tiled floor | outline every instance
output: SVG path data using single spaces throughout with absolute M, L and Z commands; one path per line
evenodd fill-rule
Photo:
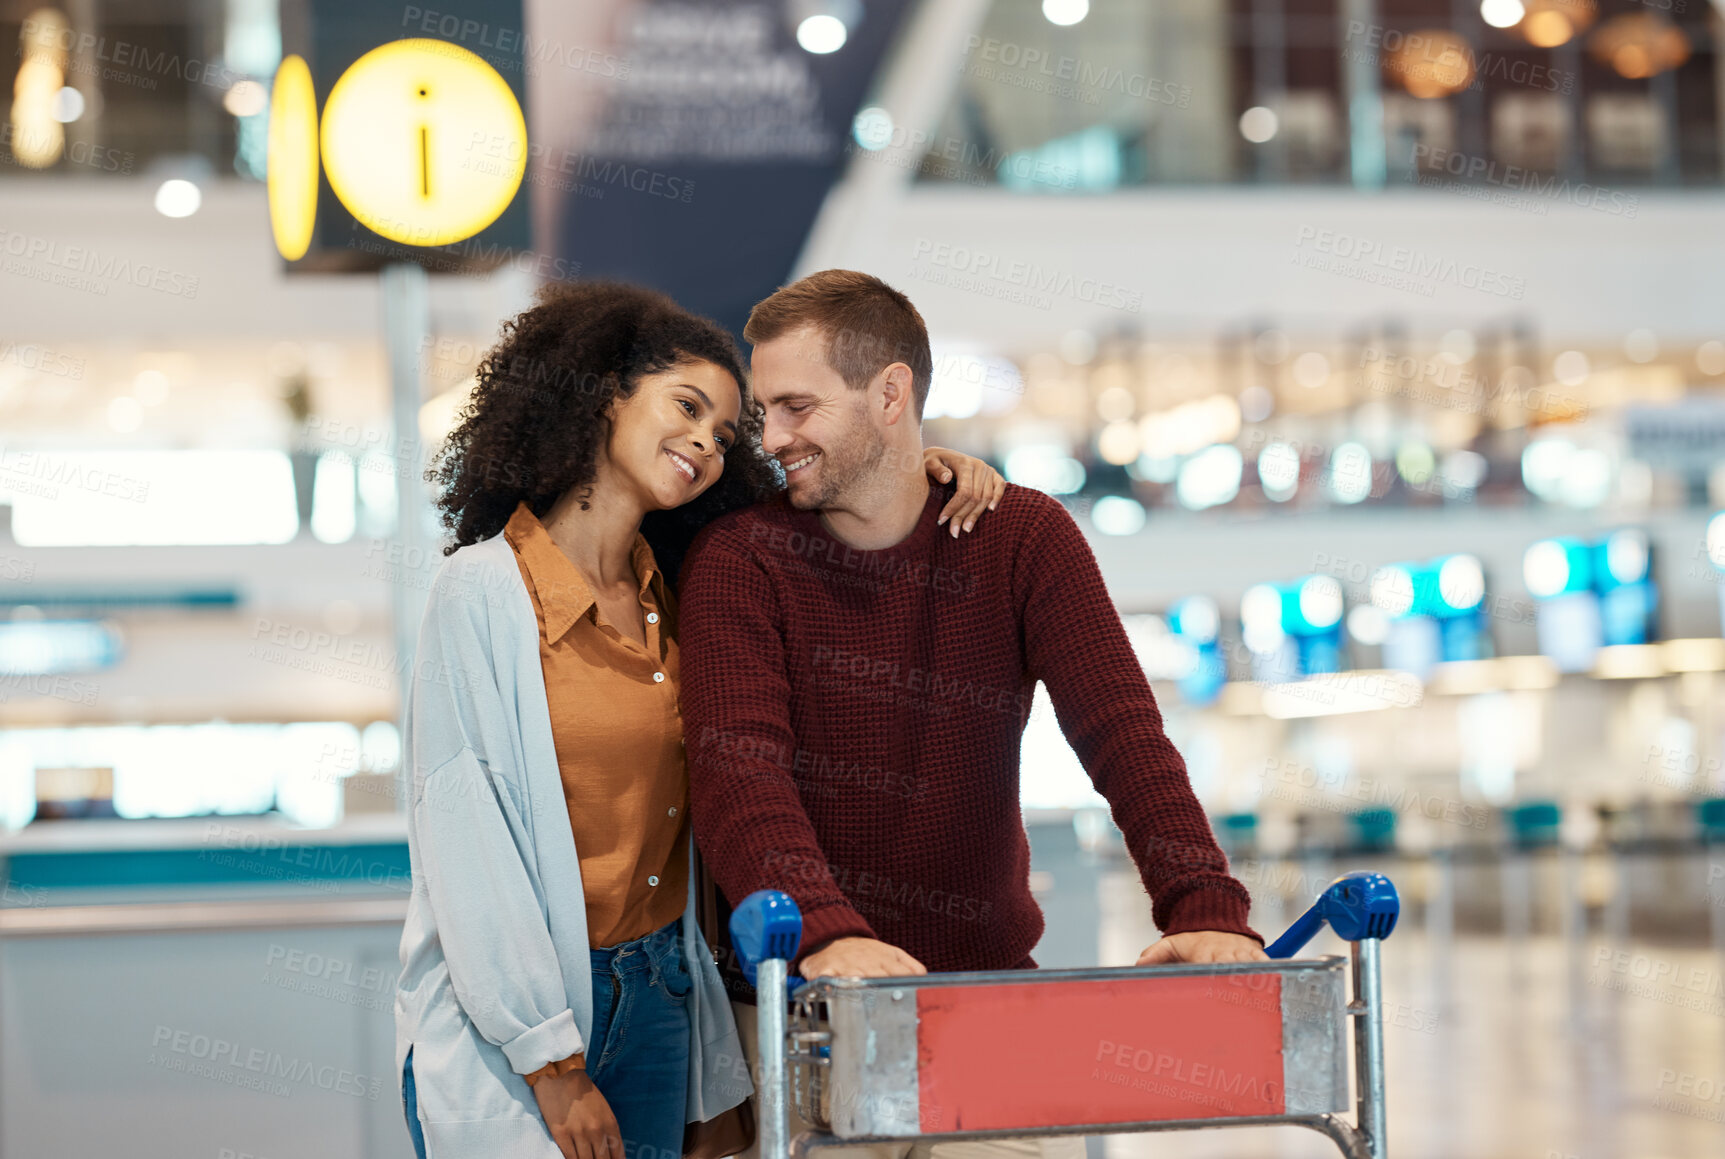
M 1384 946 L 1389 1139 L 1392 1159 L 1725 1159 L 1725 955 L 1710 950 L 1607 941 L 1596 935 L 1572 945 L 1556 937 L 1533 937 L 1516 944 L 1500 937 L 1464 937 L 1446 947 L 1415 928 L 1403 928 Z M 1300 1128 L 1278 1127 L 1110 1137 L 1105 1144 L 1108 1159 L 1310 1159 L 1339 1154 L 1329 1140 Z M 1153 936 L 1142 891 L 1134 876 L 1111 870 L 1099 882 L 1102 963 L 1128 964 Z M 1345 952 L 1345 945 L 1326 932 L 1308 953 Z M 1284 923 L 1266 914 L 1258 919 L 1272 933 Z

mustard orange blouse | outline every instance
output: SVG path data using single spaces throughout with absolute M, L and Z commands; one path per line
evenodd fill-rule
M 638 534 L 632 551 L 646 631 L 646 648 L 603 620 L 586 579 L 523 502 L 509 520 L 504 533 L 515 554 L 539 621 L 541 657 L 555 748 L 580 867 L 591 945 L 600 948 L 639 938 L 681 917 L 687 900 L 689 851 L 688 782 L 678 698 L 679 674 L 673 603 L 646 539 Z

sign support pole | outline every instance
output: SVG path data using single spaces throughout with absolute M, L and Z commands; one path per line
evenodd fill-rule
M 400 697 L 400 715 L 404 718 L 413 672 L 413 656 L 419 626 L 439 557 L 427 487 L 422 477 L 427 463 L 417 421 L 422 401 L 420 354 L 430 326 L 427 272 L 414 263 L 391 263 L 380 272 L 384 338 L 390 374 L 392 430 L 390 464 L 396 478 L 396 541 L 399 551 L 392 593 L 396 676 Z M 413 582 L 423 575 L 427 583 Z

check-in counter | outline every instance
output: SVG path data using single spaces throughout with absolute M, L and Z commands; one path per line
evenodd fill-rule
M 151 1159 L 324 1159 L 329 1156 L 405 1159 L 411 1156 L 393 1066 L 393 1005 L 399 935 L 411 885 L 404 821 L 384 815 L 326 830 L 304 830 L 253 819 L 41 823 L 0 843 L 0 1159 L 109 1155 Z

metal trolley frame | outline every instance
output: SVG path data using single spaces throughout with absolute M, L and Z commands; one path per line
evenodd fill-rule
M 1400 905 L 1392 883 L 1380 874 L 1354 873 L 1338 878 L 1269 950 L 1270 962 L 1093 969 L 952 973 L 875 979 L 823 978 L 805 984 L 786 975 L 800 941 L 801 918 L 792 899 L 774 890 L 752 894 L 732 915 L 733 944 L 757 989 L 760 1159 L 805 1159 L 814 1148 L 839 1144 L 1081 1135 L 1291 1124 L 1322 1132 L 1350 1159 L 1386 1159 L 1380 945 L 1393 929 Z M 1290 960 L 1326 923 L 1351 944 L 1351 992 L 1344 993 L 1344 957 Z M 793 1101 L 812 1130 L 790 1139 L 787 1112 Z M 1346 1117 L 1352 1071 L 1354 1120 Z

